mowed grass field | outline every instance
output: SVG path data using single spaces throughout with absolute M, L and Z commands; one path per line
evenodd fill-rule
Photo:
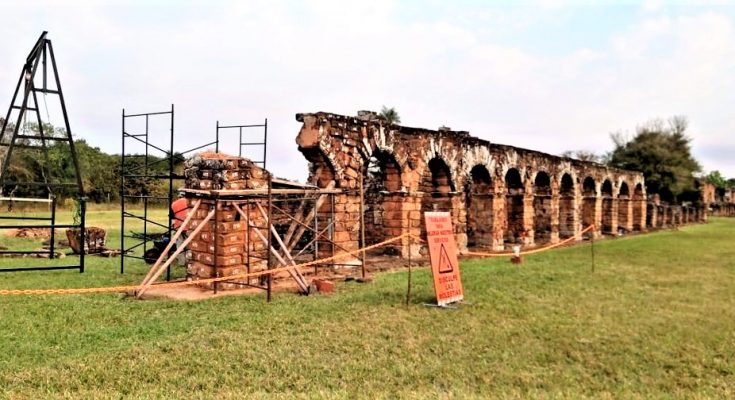
M 511 265 L 507 259 L 467 260 L 461 263 L 466 299 L 471 303 L 451 312 L 421 305 L 434 299 L 429 270 L 415 269 L 412 305 L 405 307 L 406 272 L 381 274 L 370 284 L 338 283 L 335 294 L 306 297 L 277 292 L 269 305 L 263 295 L 227 297 L 204 301 L 131 300 L 116 294 L 54 296 L 0 297 L 0 398 L 413 398 L 735 398 L 735 219 L 713 219 L 709 224 L 595 243 L 596 270 L 591 272 L 589 243 L 527 257 L 523 265 Z M 0 288 L 89 287 L 139 283 L 146 269 L 142 264 L 126 266 L 126 274 L 119 275 L 119 260 L 89 257 L 85 274 L 70 271 L 0 274 Z M 119 213 L 90 212 L 90 224 L 111 228 L 111 246 L 118 246 Z M 1 265 L 30 262 L 5 259 Z

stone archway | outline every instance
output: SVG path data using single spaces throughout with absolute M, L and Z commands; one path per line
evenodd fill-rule
M 634 188 L 633 199 L 633 211 L 632 215 L 633 219 L 633 231 L 641 231 L 646 227 L 642 224 L 648 224 L 646 220 L 643 219 L 643 213 L 646 209 L 646 205 L 645 198 L 643 192 L 642 184 L 638 183 Z
M 539 171 L 534 179 L 533 192 L 533 213 L 534 241 L 537 243 L 542 243 L 550 241 L 552 228 L 551 219 L 551 199 L 552 197 L 550 176 L 545 172 Z
M 631 221 L 632 215 L 630 191 L 628 185 L 625 181 L 621 181 L 617 197 L 618 207 L 618 217 L 617 222 L 618 230 L 623 230 L 627 232 L 632 231 L 632 226 Z
M 451 194 L 455 192 L 455 187 L 452 178 L 449 166 L 440 157 L 435 157 L 429 161 L 428 166 L 423 174 L 419 189 L 425 194 L 422 203 L 422 211 L 452 211 Z
M 467 212 L 467 226 L 468 246 L 491 247 L 493 243 L 493 195 L 491 175 L 485 166 L 481 165 L 477 165 L 471 169 L 466 190 Z
M 523 181 L 519 171 L 515 168 L 510 168 L 505 176 L 506 198 L 506 218 L 505 241 L 512 243 L 521 243 L 526 234 L 524 223 L 524 195 L 525 193 Z
M 400 212 L 402 205 L 401 188 L 402 190 L 401 168 L 393 155 L 387 152 L 378 150 L 367 160 L 364 170 L 363 180 L 364 200 L 365 240 L 367 245 L 377 243 L 394 236 L 399 235 L 402 224 L 402 216 Z
M 576 230 L 575 207 L 576 198 L 575 193 L 574 181 L 571 175 L 567 173 L 564 173 L 561 179 L 559 189 L 559 237 L 562 239 L 568 238 L 574 236 Z
M 614 234 L 613 230 L 615 223 L 613 192 L 613 187 L 611 182 L 609 179 L 605 179 L 601 187 L 602 207 L 601 229 L 603 234 Z
M 582 193 L 582 222 L 584 229 L 589 226 L 596 225 L 596 211 L 595 213 L 597 197 L 596 182 L 592 177 L 586 177 L 583 182 Z M 599 230 L 599 227 L 594 228 Z

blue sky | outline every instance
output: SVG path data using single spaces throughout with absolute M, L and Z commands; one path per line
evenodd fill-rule
M 294 142 L 299 126 L 293 116 L 299 112 L 328 111 L 345 114 L 386 105 L 396 107 L 405 125 L 431 128 L 446 125 L 488 140 L 552 153 L 580 149 L 602 152 L 611 150 L 610 132 L 634 133 L 635 127 L 651 119 L 682 115 L 689 117 L 694 153 L 706 170 L 720 169 L 727 177 L 735 177 L 735 122 L 730 109 L 735 99 L 735 7 L 721 2 L 571 2 L 401 1 L 381 0 L 357 2 L 329 0 L 296 2 L 295 1 L 154 1 L 136 2 L 48 1 L 0 2 L 0 12 L 4 17 L 0 52 L 0 108 L 6 109 L 24 58 L 40 32 L 47 29 L 55 47 L 74 132 L 108 152 L 120 152 L 120 112 L 123 107 L 132 112 L 163 110 L 176 103 L 176 150 L 184 150 L 213 140 L 216 119 L 224 123 L 254 123 L 269 118 L 269 167 L 279 176 L 304 180 L 308 169 Z M 53 123 L 61 123 L 53 110 L 49 114 Z

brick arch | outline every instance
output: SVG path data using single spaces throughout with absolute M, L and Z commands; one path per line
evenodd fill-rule
M 557 187 L 561 188 L 563 179 L 565 175 L 569 177 L 572 181 L 573 188 L 576 190 L 578 183 L 578 176 L 574 170 L 567 168 L 559 170 L 555 176 L 555 180 L 557 184 Z
M 524 196 L 526 192 L 526 183 L 520 170 L 516 168 L 508 168 L 504 177 L 506 219 L 504 227 L 505 233 L 505 240 L 511 243 L 522 243 L 526 237 L 525 222 Z
M 552 177 L 546 171 L 540 170 L 533 173 L 533 204 L 533 221 L 534 241 L 539 242 L 547 242 L 551 240 L 552 226 Z
M 380 242 L 390 237 L 395 233 L 393 228 L 401 223 L 402 214 L 400 212 L 403 189 L 402 178 L 402 168 L 392 153 L 381 149 L 376 149 L 370 157 L 366 159 L 363 168 L 363 192 L 364 197 L 363 220 L 365 224 L 365 244 L 368 245 Z M 395 252 L 395 248 L 390 247 L 387 251 L 391 253 Z
M 603 233 L 609 234 L 613 234 L 617 225 L 617 216 L 615 212 L 615 200 L 614 198 L 615 188 L 613 184 L 613 180 L 609 177 L 605 177 L 600 187 L 600 195 L 602 202 L 602 208 L 601 229 Z
M 365 172 L 365 178 L 374 181 L 380 191 L 396 192 L 401 190 L 403 186 L 402 172 L 403 168 L 398 161 L 393 153 L 385 150 L 377 149 L 364 161 L 363 171 Z
M 426 193 L 436 194 L 434 193 L 446 194 L 456 191 L 456 185 L 455 185 L 452 172 L 449 166 L 441 157 L 437 155 L 426 162 L 420 185 L 420 190 Z
M 470 136 L 467 132 L 444 129 L 432 130 L 394 125 L 388 126 L 374 113 L 361 113 L 355 117 L 326 113 L 298 114 L 296 118 L 304 124 L 297 140 L 300 149 L 306 156 L 315 148 L 321 149 L 333 166 L 335 179 L 344 190 L 337 204 L 346 211 L 337 217 L 340 221 L 340 237 L 355 241 L 355 214 L 351 205 L 359 202 L 357 191 L 362 165 L 378 150 L 391 153 L 400 167 L 400 173 L 405 191 L 398 211 L 403 219 L 392 228 L 397 232 L 419 234 L 422 226 L 421 211 L 439 203 L 439 209 L 451 211 L 459 249 L 463 248 L 462 240 L 467 238 L 466 232 L 475 229 L 467 212 L 474 212 L 475 199 L 467 196 L 472 190 L 472 168 L 483 164 L 491 176 L 492 190 L 487 194 L 493 198 L 493 249 L 500 249 L 504 239 L 514 240 L 520 235 L 532 233 L 534 224 L 533 216 L 534 184 L 538 171 L 542 170 L 549 174 L 552 193 L 552 241 L 564 234 L 554 235 L 564 223 L 556 217 L 562 212 L 557 205 L 567 201 L 567 208 L 573 210 L 569 223 L 576 236 L 579 232 L 585 203 L 592 205 L 587 224 L 599 224 L 601 216 L 600 188 L 606 177 L 615 183 L 623 176 L 629 185 L 643 182 L 642 174 L 610 168 L 594 163 L 554 156 L 531 150 L 496 144 Z M 445 173 L 432 177 L 430 165 L 436 157 L 446 165 L 437 169 Z M 507 223 L 508 216 L 512 217 L 514 205 L 522 218 L 516 229 Z M 515 185 L 509 194 L 505 178 L 510 169 L 517 173 Z M 568 190 L 562 195 L 562 181 L 568 173 L 574 187 L 572 197 Z M 592 190 L 587 194 L 582 193 L 584 177 L 592 177 Z M 533 243 L 533 236 L 523 238 L 526 244 Z
M 493 244 L 493 230 L 494 220 L 493 216 L 494 194 L 494 187 L 493 177 L 490 171 L 484 164 L 477 164 L 471 168 L 469 173 L 465 180 L 465 198 L 467 210 L 467 236 L 468 246 L 491 248 Z
M 628 232 L 633 230 L 633 212 L 631 198 L 631 192 L 629 186 L 624 177 L 620 177 L 618 183 L 616 200 L 617 200 L 618 211 L 617 215 L 618 217 L 617 222 L 618 230 L 622 230 Z
M 558 205 L 559 209 L 558 226 L 559 238 L 564 239 L 574 236 L 577 225 L 576 211 L 577 197 L 577 188 L 576 179 L 572 172 L 562 171 L 558 177 L 558 190 L 559 196 Z
M 633 218 L 632 227 L 633 231 L 643 231 L 647 225 L 646 216 L 647 206 L 645 196 L 645 191 L 641 183 L 636 183 L 633 189 L 632 198 L 632 220 Z
M 581 213 L 580 218 L 582 222 L 582 226 L 585 228 L 597 224 L 596 209 L 597 199 L 599 195 L 599 185 L 593 176 L 587 175 L 582 181 L 580 191 L 582 196 Z
M 335 167 L 335 163 L 331 158 L 327 157 L 321 148 L 316 148 L 304 153 L 310 163 L 310 176 L 309 180 L 320 188 L 326 188 L 330 183 L 334 182 L 334 186 L 338 188 L 341 187 L 342 178 Z

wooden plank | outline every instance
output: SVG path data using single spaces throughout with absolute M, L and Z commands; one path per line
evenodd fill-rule
M 286 248 L 277 231 L 274 225 L 270 223 L 270 229 L 274 237 L 281 247 L 284 252 L 284 254 L 288 259 L 293 266 L 297 264 L 293 258 L 290 253 Z M 298 269 L 293 269 L 295 273 L 307 288 L 308 291 L 308 283 L 304 277 Z M 267 214 L 263 208 L 259 203 L 255 203 L 264 219 L 267 219 Z
M 291 235 L 286 235 L 284 239 L 285 243 L 287 244 L 286 248 L 289 252 L 293 249 L 300 239 L 304 232 L 306 228 L 303 226 L 298 226 L 295 230 Z M 326 194 L 322 194 L 316 201 L 315 205 L 309 213 L 304 219 L 301 223 L 306 226 L 308 226 L 314 218 L 319 209 L 321 208 L 324 202 L 327 198 Z M 335 182 L 330 182 L 328 188 L 332 188 L 335 184 Z M 291 231 L 291 227 L 289 227 L 289 231 Z
M 256 189 L 234 190 L 201 190 L 184 188 L 179 190 L 180 192 L 198 195 L 226 197 L 231 196 L 268 195 L 268 189 Z M 312 194 L 339 194 L 343 193 L 341 189 L 318 189 L 272 189 L 272 194 L 277 195 L 281 194 L 284 195 Z
M 211 210 L 207 216 L 202 221 L 186 239 L 167 260 L 155 273 L 149 280 L 147 283 L 142 283 L 136 294 L 136 298 L 140 298 L 147 289 L 162 273 L 188 245 L 201 230 L 205 227 L 208 222 L 215 215 L 215 210 Z
M 179 228 L 174 234 L 173 238 L 170 238 L 169 243 L 159 256 L 156 262 L 152 265 L 141 284 L 146 284 L 152 275 L 154 270 L 158 267 L 163 260 L 174 245 L 176 241 L 187 228 L 189 223 L 201 204 L 201 200 L 196 200 L 192 209 L 188 212 L 187 216 Z
M 272 183 L 277 184 L 285 185 L 293 187 L 305 188 L 310 189 L 319 189 L 318 186 L 311 184 L 298 182 L 284 179 L 276 178 L 272 178 Z
M 248 221 L 248 226 L 251 227 L 256 234 L 267 247 L 268 241 L 267 239 L 260 231 L 248 218 L 245 212 L 237 205 L 234 206 L 240 214 Z M 292 267 L 287 269 L 289 273 L 299 286 L 304 293 L 308 293 L 308 285 L 303 278 L 299 271 L 298 275 L 294 272 L 295 268 Z M 280 255 L 275 249 L 272 245 L 269 250 L 277 259 L 284 267 L 289 267 L 289 265 Z

